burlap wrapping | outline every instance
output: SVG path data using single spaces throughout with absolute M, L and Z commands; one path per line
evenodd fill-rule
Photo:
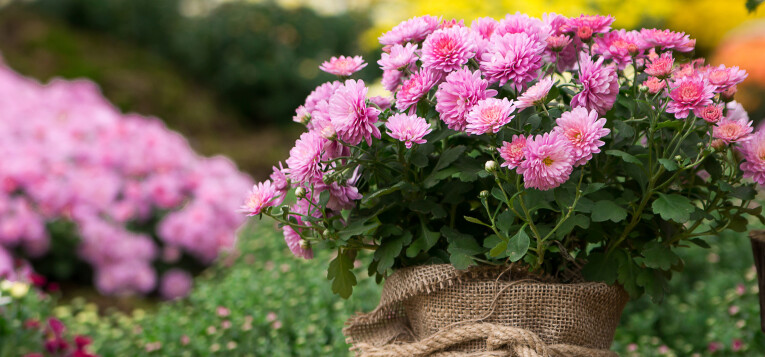
M 560 284 L 529 276 L 527 272 L 500 267 L 477 267 L 461 271 L 450 265 L 431 265 L 400 269 L 386 280 L 378 307 L 370 313 L 357 315 L 349 319 L 343 331 L 352 350 L 362 356 L 616 356 L 609 349 L 623 309 L 629 298 L 621 287 L 589 282 Z

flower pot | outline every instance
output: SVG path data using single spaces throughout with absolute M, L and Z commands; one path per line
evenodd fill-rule
M 449 265 L 431 265 L 401 269 L 389 277 L 385 283 L 379 306 L 372 312 L 351 318 L 344 332 L 358 354 L 364 356 L 387 356 L 404 355 L 425 356 L 447 353 L 459 354 L 492 351 L 498 355 L 553 356 L 557 354 L 589 356 L 614 356 L 609 350 L 622 311 L 629 297 L 621 287 L 598 283 L 585 282 L 564 284 L 541 281 L 525 272 L 503 267 L 478 267 L 460 271 Z

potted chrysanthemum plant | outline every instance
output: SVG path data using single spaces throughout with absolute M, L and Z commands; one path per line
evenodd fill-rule
M 267 215 L 279 222 L 289 249 L 300 258 L 311 258 L 314 248 L 336 251 L 326 271 L 334 292 L 348 298 L 356 281 L 355 260 L 368 261 L 367 275 L 386 281 L 379 308 L 350 320 L 345 332 L 356 349 L 366 355 L 422 355 L 443 350 L 526 349 L 588 355 L 606 354 L 627 298 L 647 294 L 659 301 L 666 292 L 669 277 L 684 266 L 676 251 L 693 247 L 709 247 L 703 238 L 728 229 L 745 231 L 748 216 L 761 217 L 761 208 L 752 206 L 756 183 L 765 184 L 765 133 L 755 133 L 744 109 L 732 97 L 747 74 L 736 67 L 711 66 L 691 56 L 696 42 L 683 33 L 655 29 L 611 30 L 612 16 L 583 16 L 571 18 L 549 13 L 542 20 L 515 13 L 501 19 L 479 18 L 469 25 L 426 15 L 406 20 L 379 38 L 384 50 L 378 63 L 383 70 L 382 84 L 391 97 L 369 97 L 366 82 L 347 78 L 366 65 L 360 57 L 332 58 L 320 68 L 341 78 L 317 87 L 293 119 L 307 126 L 283 167 L 276 168 L 270 180 L 255 186 L 243 209 L 252 215 Z M 289 189 L 295 189 L 296 203 L 282 204 Z

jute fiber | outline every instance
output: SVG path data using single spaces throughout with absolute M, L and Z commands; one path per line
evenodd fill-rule
M 504 267 L 476 267 L 461 271 L 448 264 L 405 268 L 397 271 L 386 280 L 378 307 L 370 313 L 357 315 L 349 319 L 343 331 L 356 354 L 365 357 L 424 356 L 454 357 L 459 356 L 515 356 L 530 357 L 545 356 L 617 356 L 609 349 L 623 309 L 629 298 L 623 288 L 602 283 L 582 282 L 564 284 L 529 275 L 526 271 Z

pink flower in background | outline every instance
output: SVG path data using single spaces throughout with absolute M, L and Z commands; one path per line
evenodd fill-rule
M 709 81 L 709 83 L 717 87 L 715 90 L 716 93 L 720 93 L 744 81 L 748 75 L 745 71 L 736 66 L 732 67 L 727 67 L 724 65 L 720 65 L 717 67 L 709 67 L 705 68 L 704 73 Z
M 702 76 L 687 76 L 675 80 L 669 93 L 671 100 L 668 105 L 666 111 L 669 113 L 674 113 L 677 119 L 686 118 L 690 112 L 699 113 L 706 106 L 712 103 L 712 98 L 714 94 L 714 86 L 711 86 Z
M 435 71 L 450 72 L 458 69 L 463 65 L 467 63 L 469 59 L 475 57 L 475 40 L 474 35 L 469 28 L 461 27 L 451 27 L 437 30 L 427 37 L 423 43 L 422 48 L 422 66 Z
M 706 106 L 700 111 L 699 116 L 706 121 L 710 123 L 717 123 L 723 116 L 723 108 L 720 106 L 711 104 Z
M 419 69 L 421 70 L 414 74 L 402 84 L 401 88 L 396 95 L 396 108 L 401 111 L 408 109 L 413 105 L 414 105 L 428 93 L 441 79 L 441 75 L 440 73 L 425 69 Z
M 579 81 L 583 87 L 580 93 L 576 94 L 571 101 L 571 107 L 583 106 L 590 110 L 596 110 L 598 114 L 603 115 L 612 108 L 616 100 L 619 90 L 618 76 L 614 67 L 603 65 L 604 58 L 600 58 L 596 61 L 592 61 L 592 58 L 586 54 L 581 54 L 580 59 Z
M 337 57 L 333 57 L 328 61 L 323 62 L 319 69 L 325 72 L 343 77 L 349 76 L 367 66 L 367 65 L 361 56 L 349 57 L 343 56 Z
M 478 101 L 486 98 L 495 96 L 498 91 L 491 89 L 486 89 L 489 85 L 488 81 L 482 79 L 480 71 L 471 72 L 468 68 L 464 68 L 449 74 L 444 82 L 440 84 L 436 93 L 437 102 L 435 107 L 436 111 L 440 114 L 440 118 L 446 123 L 448 127 L 454 130 L 462 131 L 467 123 L 465 117 L 468 112 Z
M 438 28 L 442 18 L 427 15 L 419 17 L 414 17 L 397 25 L 391 30 L 378 37 L 379 43 L 387 47 L 397 44 L 403 44 L 407 42 L 417 42 L 424 39 Z
M 415 115 L 396 114 L 388 119 L 386 126 L 389 135 L 397 140 L 405 142 L 406 148 L 411 148 L 413 144 L 423 144 L 427 142 L 423 137 L 432 131 L 430 124 L 428 124 L 426 120 Z
M 374 104 L 378 106 L 383 111 L 390 108 L 393 102 L 393 98 L 391 97 L 374 96 L 369 98 L 369 101 Z
M 503 146 L 498 149 L 500 155 L 504 161 L 501 165 L 501 167 L 508 167 L 509 169 L 513 169 L 520 165 L 524 158 L 524 147 L 525 149 L 527 138 L 523 135 L 513 135 L 511 142 L 503 142 Z
M 573 163 L 574 166 L 583 165 L 592 158 L 592 154 L 600 153 L 600 147 L 606 144 L 600 139 L 610 133 L 610 129 L 604 128 L 606 122 L 606 118 L 598 118 L 598 113 L 594 110 L 589 111 L 582 107 L 577 107 L 568 112 L 563 113 L 556 121 L 557 126 L 553 130 L 561 136 L 566 138 L 570 144 Z
M 338 135 L 341 140 L 352 145 L 357 145 L 364 139 L 368 145 L 371 145 L 371 137 L 380 138 L 380 131 L 374 124 L 377 122 L 380 111 L 376 108 L 366 106 L 366 95 L 368 90 L 362 80 L 347 80 L 344 85 L 338 88 L 330 99 L 329 104 L 329 115 L 332 124 Z
M 507 14 L 504 18 L 500 20 L 495 33 L 501 36 L 508 34 L 515 34 L 524 33 L 534 40 L 541 43 L 545 43 L 547 38 L 551 35 L 552 30 L 551 26 L 538 18 L 533 18 L 519 12 L 514 13 L 516 14 Z
M 548 37 L 546 41 L 548 49 L 555 52 L 559 52 L 571 44 L 571 38 L 566 35 L 553 35 Z
M 517 168 L 517 172 L 523 175 L 524 184 L 526 188 L 535 188 L 541 190 L 548 190 L 559 186 L 566 181 L 567 181 L 573 169 L 574 162 L 570 147 L 567 139 L 554 132 L 527 138 L 526 145 L 523 150 L 525 158 Z
M 418 45 L 416 44 L 407 43 L 406 45 L 396 44 L 391 47 L 389 53 L 383 52 L 379 61 L 377 62 L 382 70 L 401 70 L 407 68 L 411 65 L 415 64 L 418 58 L 417 53 Z
M 542 64 L 543 54 L 546 47 L 545 43 L 536 40 L 525 33 L 509 33 L 501 36 L 495 33 L 491 40 L 491 45 L 481 57 L 480 66 L 482 72 L 490 83 L 497 82 L 502 86 L 509 81 L 513 82 L 513 87 L 520 91 L 529 82 L 535 79 Z
M 733 339 L 731 346 L 732 351 L 736 352 L 741 350 L 742 348 L 743 350 L 744 345 L 743 341 L 739 339 Z
M 191 290 L 193 283 L 192 276 L 186 271 L 179 269 L 170 269 L 162 277 L 160 281 L 160 295 L 167 300 L 173 300 L 185 297 L 188 295 Z
M 658 57 L 650 61 L 646 66 L 645 73 L 651 76 L 656 77 L 660 79 L 665 79 L 670 77 L 672 73 L 674 65 L 674 59 L 671 52 L 665 52 Z
M 605 33 L 602 37 L 596 38 L 593 47 L 593 53 L 602 55 L 604 58 L 614 60 L 622 70 L 628 64 L 632 63 L 634 57 L 638 57 L 644 52 L 648 45 L 642 38 L 641 34 L 636 31 L 627 31 L 623 29 Z
M 466 117 L 467 126 L 465 131 L 469 134 L 480 135 L 488 133 L 497 133 L 500 129 L 514 118 L 514 115 L 510 115 L 516 110 L 514 104 L 506 98 L 501 99 L 493 98 L 488 98 L 479 101 L 476 105 L 474 105 Z
M 529 88 L 515 101 L 516 108 L 520 110 L 540 104 L 541 105 L 551 89 L 554 82 L 552 77 L 545 77 Z
M 749 119 L 729 119 L 724 117 L 716 123 L 713 129 L 713 137 L 721 140 L 727 144 L 749 140 L 749 135 L 753 132 L 752 123 Z
M 655 29 L 642 29 L 641 34 L 650 47 L 657 47 L 662 50 L 666 50 L 673 49 L 682 52 L 688 52 L 694 49 L 695 44 L 695 40 L 691 40 L 685 33 L 672 31 L 667 29 L 663 30 Z
M 573 32 L 580 38 L 583 40 L 589 40 L 592 35 L 598 33 L 606 33 L 611 29 L 611 25 L 614 21 L 614 18 L 609 15 L 608 16 L 596 15 L 583 15 L 573 18 L 569 18 L 566 20 L 565 27 L 566 32 Z
M 290 156 L 286 161 L 290 178 L 293 182 L 306 183 L 311 183 L 321 180 L 321 165 L 320 161 L 326 140 L 318 134 L 314 132 L 308 132 L 302 134 L 290 151 Z
M 257 184 L 253 187 L 244 204 L 241 208 L 241 211 L 247 213 L 248 216 L 253 216 L 261 214 L 265 208 L 279 205 L 284 201 L 284 196 L 279 193 L 276 188 L 269 180 Z
M 656 94 L 662 91 L 666 88 L 666 82 L 655 77 L 647 77 L 649 78 L 642 83 L 647 86 L 648 90 L 648 92 L 652 94 Z

